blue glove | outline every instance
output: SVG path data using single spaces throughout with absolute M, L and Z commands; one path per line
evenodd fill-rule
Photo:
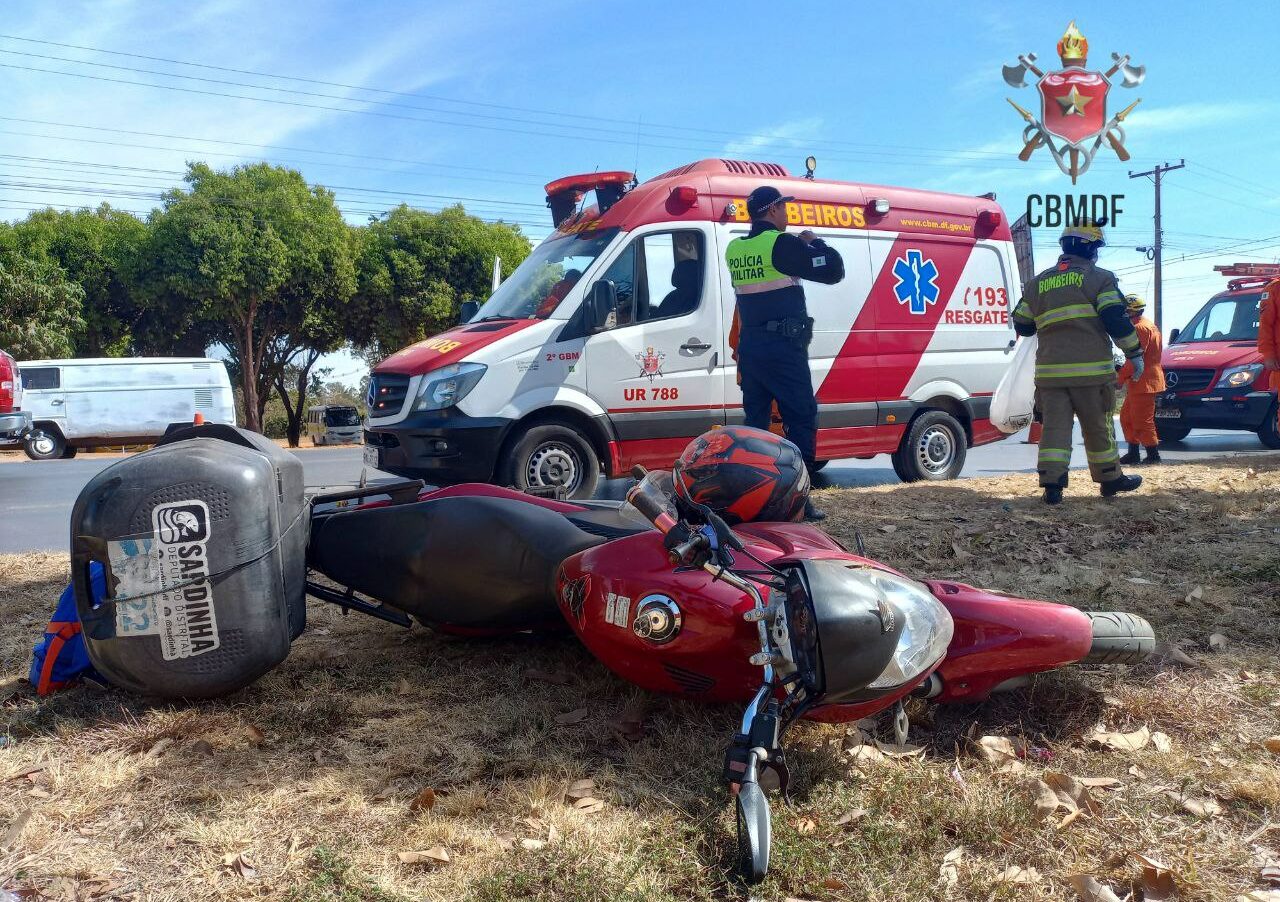
M 1142 355 L 1131 359 L 1131 363 L 1133 364 L 1133 373 L 1131 381 L 1136 382 L 1142 377 L 1145 369 L 1145 363 Z

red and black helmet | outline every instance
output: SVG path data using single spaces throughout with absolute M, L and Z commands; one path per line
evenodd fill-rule
M 772 432 L 744 426 L 731 426 L 707 432 L 692 441 L 684 450 L 673 471 L 678 496 L 709 507 L 731 524 L 758 521 L 793 521 L 801 518 L 810 488 L 809 477 L 800 451 L 794 444 Z

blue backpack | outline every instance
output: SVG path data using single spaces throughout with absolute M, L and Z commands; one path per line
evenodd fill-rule
M 41 640 L 36 643 L 29 678 L 39 694 L 43 696 L 67 687 L 83 677 L 106 683 L 91 664 L 82 633 L 72 586 L 68 585 L 61 595 L 57 606 Z M 104 569 L 100 563 L 92 561 L 90 572 L 91 591 L 95 605 L 107 595 Z

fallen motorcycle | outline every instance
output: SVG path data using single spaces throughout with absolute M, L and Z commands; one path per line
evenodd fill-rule
M 486 635 L 568 626 L 607 668 L 642 688 L 710 702 L 746 702 L 741 724 L 726 753 L 725 776 L 735 792 L 741 871 L 748 881 L 764 877 L 770 854 L 770 814 L 758 776 L 771 767 L 785 789 L 788 774 L 781 736 L 797 718 L 846 722 L 895 708 L 895 730 L 901 743 L 909 727 L 900 702 L 911 692 L 937 702 L 972 702 L 1025 683 L 1030 675 L 1081 661 L 1137 662 L 1153 651 L 1154 637 L 1146 621 L 1125 613 L 1087 613 L 1069 606 L 1006 596 L 950 581 L 921 582 L 845 547 L 814 526 L 791 522 L 728 522 L 701 491 L 691 491 L 684 456 L 673 472 L 640 473 L 625 502 L 566 502 L 479 483 L 428 491 L 416 482 L 372 486 L 303 500 L 297 461 L 256 436 L 226 427 L 199 427 L 174 436 L 159 448 L 107 468 L 85 488 L 73 514 L 73 578 L 90 658 L 107 679 L 137 691 L 184 697 L 225 695 L 279 664 L 302 627 L 301 593 L 408 627 L 414 619 L 444 633 Z M 798 510 L 809 489 L 801 468 L 780 482 L 766 452 L 795 447 L 753 430 L 730 426 L 692 444 L 715 469 L 717 449 L 747 442 L 750 485 L 732 485 L 731 495 L 751 501 L 750 514 Z M 111 597 L 94 601 L 89 594 L 87 568 L 96 561 L 105 567 Z M 324 575 L 339 588 L 307 576 L 305 570 Z

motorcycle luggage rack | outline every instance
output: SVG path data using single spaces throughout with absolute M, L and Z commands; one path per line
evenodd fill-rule
M 400 611 L 389 608 L 385 605 L 376 605 L 355 596 L 354 590 L 349 588 L 342 592 L 327 587 L 308 579 L 305 584 L 307 593 L 325 602 L 330 603 L 342 608 L 344 616 L 353 610 L 406 628 L 412 628 L 412 621 L 408 615 Z
M 361 486 L 356 488 L 313 496 L 309 502 L 313 508 L 318 504 L 363 498 L 379 495 L 389 495 L 392 505 L 415 502 L 426 483 L 420 478 L 389 483 Z

